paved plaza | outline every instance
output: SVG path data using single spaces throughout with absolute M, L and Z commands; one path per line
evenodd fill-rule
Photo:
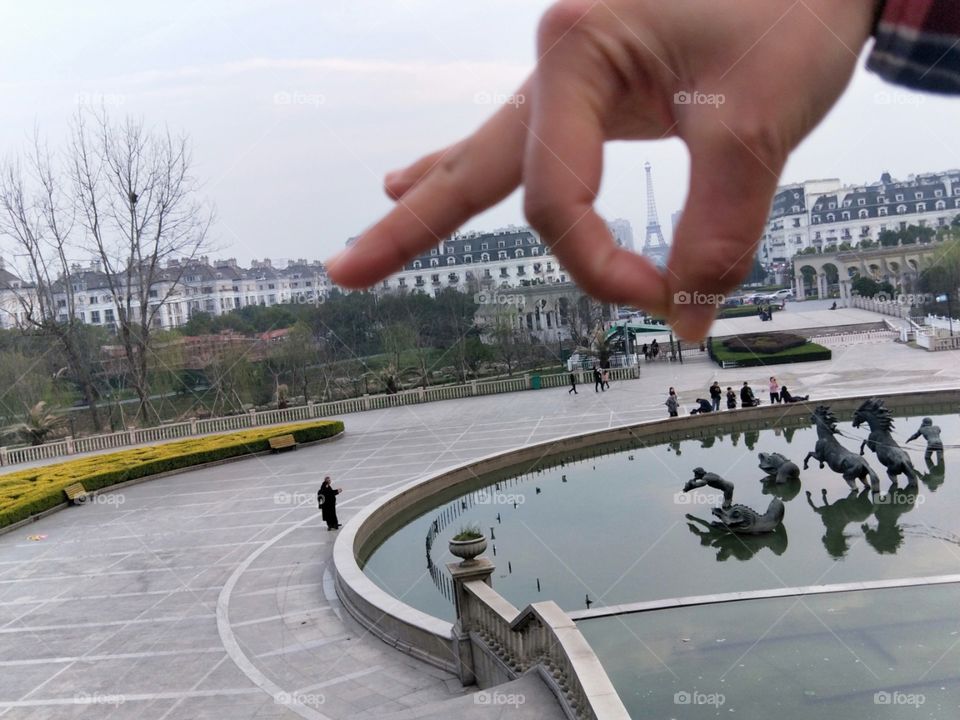
M 338 506 L 342 522 L 387 491 L 420 475 L 497 451 L 573 433 L 666 416 L 664 393 L 673 384 L 688 408 L 715 378 L 725 387 L 751 381 L 762 398 L 767 376 L 774 374 L 795 393 L 813 397 L 960 386 L 958 356 L 916 350 L 888 341 L 837 344 L 832 361 L 745 370 L 722 370 L 701 358 L 644 365 L 640 379 L 615 383 L 605 394 L 583 385 L 575 396 L 560 388 L 410 406 L 344 416 L 348 432 L 340 439 L 276 456 L 262 456 L 142 483 L 102 497 L 98 503 L 61 512 L 0 537 L 0 718 L 6 720 L 86 718 L 117 720 L 308 718 L 411 720 L 415 718 L 560 718 L 559 707 L 541 682 L 525 677 L 512 691 L 524 705 L 494 706 L 464 690 L 456 678 L 401 654 L 368 634 L 345 613 L 332 591 L 331 554 L 335 534 L 323 529 L 314 495 L 324 473 L 345 489 Z M 410 583 L 431 581 L 426 573 Z M 297 700 L 296 711 L 282 703 Z

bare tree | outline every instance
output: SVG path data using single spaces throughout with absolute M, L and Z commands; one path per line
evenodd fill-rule
M 79 224 L 84 228 L 87 245 L 101 263 L 115 307 L 118 336 L 125 353 L 130 382 L 138 398 L 137 418 L 142 422 L 160 419 L 150 403 L 149 362 L 151 332 L 162 325 L 161 309 L 180 289 L 181 280 L 188 263 L 198 257 L 207 245 L 212 215 L 196 198 L 197 185 L 192 173 L 192 161 L 187 138 L 146 129 L 141 121 L 128 118 L 115 124 L 104 114 L 79 113 L 74 124 L 70 149 L 71 173 Z
M 62 352 L 69 374 L 79 389 L 89 410 L 94 429 L 100 431 L 102 424 L 96 402 L 93 359 L 95 350 L 91 345 L 91 336 L 78 315 L 78 289 L 73 279 L 74 266 L 69 259 L 70 245 L 75 228 L 73 203 L 69 191 L 63 189 L 56 164 L 36 133 L 31 152 L 26 158 L 9 163 L 0 173 L 0 235 L 10 240 L 26 272 L 25 283 L 7 286 L 20 306 L 21 329 L 54 339 Z

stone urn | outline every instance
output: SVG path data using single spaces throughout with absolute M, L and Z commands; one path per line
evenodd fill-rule
M 485 537 L 481 535 L 479 537 L 462 540 L 455 540 L 453 539 L 449 541 L 449 549 L 452 555 L 461 558 L 460 566 L 467 566 L 476 562 L 475 558 L 483 553 L 487 547 L 487 541 Z

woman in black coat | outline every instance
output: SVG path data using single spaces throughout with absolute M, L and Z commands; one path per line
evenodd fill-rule
M 340 528 L 336 510 L 336 497 L 341 491 L 340 487 L 334 490 L 330 476 L 326 476 L 318 492 L 318 503 L 321 510 L 323 522 L 326 522 L 328 530 L 335 530 Z

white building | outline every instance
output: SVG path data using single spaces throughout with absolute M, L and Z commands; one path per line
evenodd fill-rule
M 465 292 L 475 292 L 479 289 L 520 287 L 539 284 L 564 283 L 569 281 L 569 276 L 552 252 L 535 231 L 528 227 L 509 226 L 495 231 L 458 233 L 442 241 L 438 247 L 433 248 L 407 263 L 402 270 L 382 281 L 376 289 L 380 291 L 421 291 L 435 294 L 448 287 Z M 608 225 L 617 244 L 633 250 L 633 234 L 629 221 L 618 219 Z
M 3 259 L 0 257 L 0 329 L 13 329 L 23 327 L 25 320 L 21 298 L 26 299 L 28 303 L 32 303 L 34 294 L 31 286 L 15 274 L 6 269 Z
M 854 248 L 864 240 L 877 241 L 881 232 L 904 230 L 910 225 L 936 228 L 948 226 L 960 212 L 960 170 L 950 171 L 911 176 L 905 181 L 894 180 L 886 172 L 878 182 L 865 185 L 843 185 L 839 179 L 812 180 L 778 188 L 763 235 L 760 252 L 761 261 L 769 265 L 785 265 L 796 253 L 811 247 L 822 250 L 845 243 Z

